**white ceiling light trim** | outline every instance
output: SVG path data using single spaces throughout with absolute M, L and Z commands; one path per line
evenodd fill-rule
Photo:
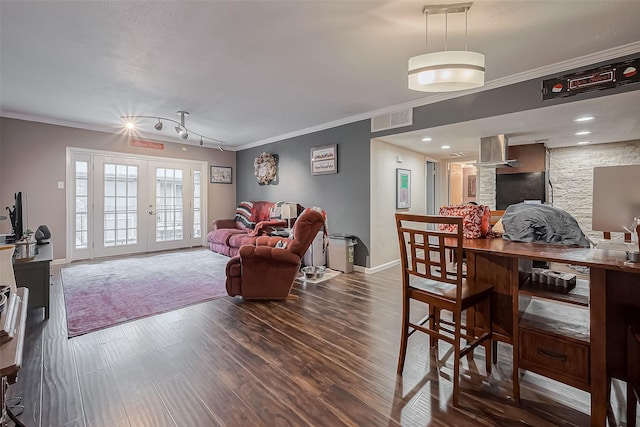
M 430 92 L 447 92 L 471 89 L 480 87 L 484 85 L 485 62 L 483 54 L 466 50 L 467 40 L 467 15 L 472 3 L 462 3 L 461 4 L 430 6 L 425 6 L 423 12 L 425 16 L 425 34 L 428 39 L 428 16 L 435 14 L 445 14 L 445 51 L 427 53 L 410 58 L 408 62 L 408 86 L 411 90 Z M 465 51 L 449 51 L 447 46 L 448 32 L 448 14 L 465 12 Z

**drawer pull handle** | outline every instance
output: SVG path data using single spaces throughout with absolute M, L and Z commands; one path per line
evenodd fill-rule
M 540 354 L 547 357 L 558 360 L 562 360 L 563 361 L 567 359 L 567 357 L 565 354 L 559 353 L 544 349 L 545 348 L 538 348 L 537 351 Z

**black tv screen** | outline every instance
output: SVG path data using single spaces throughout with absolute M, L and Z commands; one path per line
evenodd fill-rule
M 545 172 L 529 172 L 531 173 L 499 174 L 496 175 L 496 209 L 503 210 L 512 204 L 520 203 L 526 200 L 538 200 L 545 204 L 546 200 L 546 176 Z

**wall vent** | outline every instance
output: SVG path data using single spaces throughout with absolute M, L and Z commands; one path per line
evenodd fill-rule
M 392 129 L 400 127 L 409 126 L 413 124 L 413 108 L 405 110 L 389 113 L 371 118 L 371 132 L 377 132 L 389 129 Z

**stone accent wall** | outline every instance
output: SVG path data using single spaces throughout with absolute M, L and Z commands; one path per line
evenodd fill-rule
M 585 234 L 593 238 L 602 238 L 602 233 L 591 231 L 592 208 L 593 168 L 601 166 L 632 165 L 640 164 L 640 141 L 626 141 L 613 143 L 550 149 L 549 158 L 549 178 L 553 186 L 553 205 L 565 210 L 575 217 Z M 621 237 L 623 233 L 612 233 L 612 238 Z M 549 202 L 551 202 L 551 193 L 549 193 Z
M 477 203 L 479 204 L 488 205 L 494 211 L 496 204 L 496 168 L 488 167 L 478 167 L 478 186 Z

